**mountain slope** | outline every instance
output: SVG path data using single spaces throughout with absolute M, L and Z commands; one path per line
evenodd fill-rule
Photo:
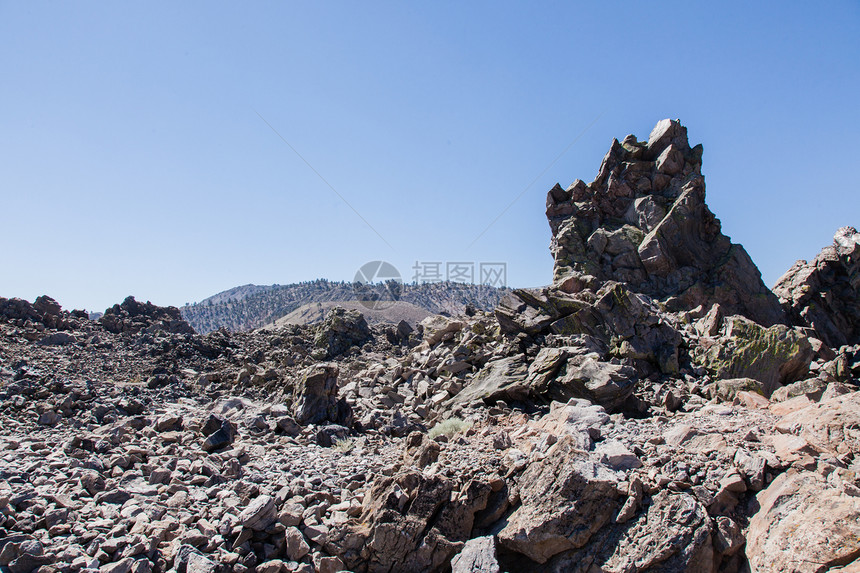
M 232 331 L 252 330 L 272 323 L 305 305 L 320 303 L 358 301 L 352 283 L 319 280 L 285 285 L 245 285 L 224 291 L 197 303 L 181 307 L 182 316 L 200 333 L 207 333 L 224 327 Z M 399 300 L 413 305 L 434 314 L 440 313 L 461 314 L 467 305 L 484 310 L 492 310 L 508 290 L 482 285 L 448 282 L 422 284 L 401 284 Z

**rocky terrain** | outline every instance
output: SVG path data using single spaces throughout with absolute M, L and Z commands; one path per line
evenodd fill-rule
M 844 227 L 813 262 L 799 261 L 770 291 L 741 246 L 732 244 L 705 203 L 701 145 L 691 147 L 680 123 L 664 119 L 644 142 L 632 136 L 613 143 L 593 183 L 552 188 L 546 201 L 555 266 L 552 286 L 509 292 L 491 312 L 428 316 L 417 324 L 371 324 L 355 309 L 332 308 L 318 324 L 286 325 L 246 332 L 195 333 L 176 310 L 127 299 L 93 322 L 81 311 L 66 312 L 52 299 L 0 299 L 0 568 L 14 572 L 180 573 L 473 571 L 678 572 L 841 572 L 860 571 L 860 314 L 858 310 L 860 232 Z
M 361 313 L 369 324 L 397 324 L 401 321 L 405 321 L 411 327 L 415 327 L 425 318 L 434 314 L 419 306 L 401 301 L 393 301 L 390 305 L 386 304 L 376 308 L 371 307 L 356 301 L 340 301 L 334 302 L 307 304 L 278 319 L 272 324 L 265 327 L 281 327 L 293 324 L 313 324 L 323 321 L 328 312 L 337 307 L 346 309 L 355 310 Z
M 368 307 L 368 321 L 373 322 L 406 320 L 414 325 L 418 317 L 423 318 L 428 314 L 462 314 L 467 307 L 491 311 L 508 290 L 487 285 L 479 285 L 445 281 L 425 284 L 394 284 L 391 292 L 401 304 L 390 306 L 386 304 L 379 308 L 360 303 L 358 295 L 374 291 L 371 284 L 365 290 L 349 282 L 336 282 L 321 279 L 302 283 L 269 286 L 245 285 L 224 291 L 197 303 L 183 306 L 180 310 L 183 316 L 197 332 L 204 334 L 223 327 L 233 331 L 246 331 L 276 323 L 305 323 L 313 316 L 318 316 L 317 306 L 330 308 L 334 302 L 356 307 Z M 287 317 L 295 312 L 300 316 Z

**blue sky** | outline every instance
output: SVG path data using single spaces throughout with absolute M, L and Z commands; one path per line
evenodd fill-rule
M 642 140 L 661 117 L 679 118 L 688 127 L 691 143 L 703 143 L 709 206 L 722 221 L 724 232 L 747 248 L 769 285 L 798 258 L 812 258 L 841 225 L 860 226 L 856 143 L 860 128 L 860 2 L 749 3 L 479 2 L 78 3 L 0 2 L 0 257 L 0 297 L 51 295 L 67 308 L 102 309 L 130 294 L 161 304 L 182 304 L 243 283 L 280 284 L 316 278 L 349 279 L 366 260 L 390 260 L 409 281 L 415 261 L 505 261 L 512 286 L 537 286 L 550 281 L 549 230 L 543 212 L 546 191 L 554 184 L 593 179 L 612 138 L 634 133 Z M 372 230 L 260 119 L 261 115 L 371 224 Z

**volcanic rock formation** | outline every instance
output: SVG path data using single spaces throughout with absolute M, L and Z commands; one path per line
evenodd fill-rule
M 758 270 L 742 246 L 734 244 L 721 232 L 721 224 L 705 204 L 705 184 L 702 172 L 702 144 L 690 148 L 686 129 L 676 120 L 665 119 L 656 124 L 646 143 L 629 134 L 621 143 L 614 140 L 600 167 L 597 177 L 589 185 L 578 179 L 565 190 L 557 184 L 548 194 L 546 212 L 552 232 L 551 252 L 555 258 L 553 285 L 567 292 L 576 292 L 585 287 L 597 288 L 607 280 L 625 283 L 634 292 L 646 294 L 662 302 L 672 311 L 693 309 L 700 305 L 721 304 L 725 313 L 743 315 L 765 326 L 786 321 L 777 299 L 763 283 Z

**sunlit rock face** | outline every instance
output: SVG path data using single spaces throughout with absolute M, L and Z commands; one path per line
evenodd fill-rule
M 741 314 L 765 326 L 785 322 L 786 318 L 777 298 L 762 282 L 760 273 L 742 246 L 733 243 L 721 231 L 721 224 L 705 204 L 705 184 L 701 169 L 703 147 L 688 145 L 687 130 L 677 120 L 664 119 L 657 124 L 645 142 L 630 134 L 621 142 L 614 140 L 600 167 L 597 177 L 587 184 L 578 179 L 566 189 L 557 185 L 548 193 L 546 214 L 552 231 L 551 250 L 555 261 L 553 284 L 568 293 L 595 287 L 609 280 L 625 283 L 633 290 L 650 296 L 665 303 L 667 310 L 688 310 L 718 303 L 726 314 Z

